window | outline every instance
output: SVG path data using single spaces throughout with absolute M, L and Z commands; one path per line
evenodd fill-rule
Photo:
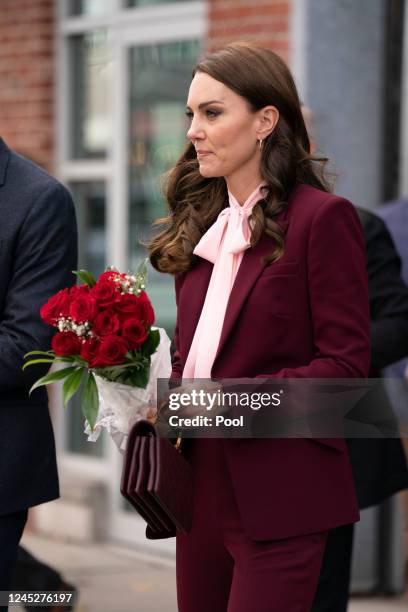
M 130 269 L 135 269 L 138 262 L 145 254 L 145 248 L 140 246 L 140 240 L 146 240 L 151 234 L 151 225 L 153 220 L 166 215 L 166 206 L 162 191 L 165 173 L 173 166 L 181 154 L 186 142 L 187 123 L 185 113 L 185 105 L 192 67 L 197 60 L 199 45 L 197 41 L 184 41 L 130 48 L 129 66 L 130 100 L 129 127 L 129 253 Z M 149 279 L 149 293 L 155 307 L 158 325 L 165 327 L 170 335 L 174 326 L 175 310 L 173 294 L 173 279 L 167 275 L 159 274 L 151 268 Z
M 98 158 L 106 156 L 108 146 L 111 136 L 111 117 L 109 112 L 108 97 L 112 65 L 109 61 L 106 30 L 99 30 L 79 36 L 75 36 L 70 39 L 71 52 L 72 84 L 72 149 L 71 153 L 73 158 Z
M 68 0 L 69 4 L 69 11 L 71 15 L 97 15 L 102 14 L 108 10 L 109 6 L 109 2 L 112 0 L 105 1 L 107 0 Z
M 128 0 L 128 6 L 131 7 L 139 7 L 156 5 L 173 3 L 178 2 L 185 2 L 189 0 Z
M 106 201 L 105 188 L 103 182 L 95 182 L 73 183 L 70 186 L 76 207 L 78 230 L 79 237 L 78 246 L 78 262 L 79 268 L 87 269 L 97 276 L 105 270 L 107 264 L 106 259 Z

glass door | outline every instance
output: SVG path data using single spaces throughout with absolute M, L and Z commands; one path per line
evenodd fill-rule
M 145 253 L 145 249 L 139 242 L 144 241 L 152 235 L 152 221 L 166 214 L 166 206 L 163 192 L 167 173 L 179 157 L 185 145 L 187 126 L 185 111 L 186 100 L 192 69 L 198 55 L 198 41 L 178 41 L 162 44 L 156 44 L 132 47 L 129 51 L 129 149 L 128 154 L 129 198 L 129 234 L 128 238 L 130 267 L 133 271 Z M 155 308 L 157 325 L 166 328 L 168 335 L 172 334 L 175 320 L 174 285 L 172 276 L 158 273 L 150 266 L 148 291 Z

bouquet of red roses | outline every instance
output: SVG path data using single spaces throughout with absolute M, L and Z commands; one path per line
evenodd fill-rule
M 62 391 L 65 405 L 78 391 L 80 395 L 82 411 L 93 432 L 97 420 L 100 401 L 108 389 L 110 403 L 121 400 L 117 392 L 125 389 L 125 402 L 129 411 L 130 388 L 146 389 L 150 379 L 151 360 L 165 334 L 164 330 L 152 328 L 155 317 L 153 308 L 145 290 L 147 272 L 145 260 L 134 275 L 121 273 L 110 267 L 97 280 L 89 272 L 82 270 L 75 272 L 83 284 L 61 290 L 41 308 L 41 316 L 44 321 L 58 330 L 52 339 L 52 351 L 33 351 L 24 356 L 30 358 L 23 368 L 39 363 L 64 364 L 63 368 L 43 376 L 32 386 L 31 391 L 38 387 L 64 380 Z M 157 374 L 168 376 L 168 365 L 166 356 L 166 367 Z M 147 394 L 138 395 L 139 401 L 147 403 Z M 122 433 L 128 432 L 122 428 Z

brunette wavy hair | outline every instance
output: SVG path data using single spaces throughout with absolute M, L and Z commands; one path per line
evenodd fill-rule
M 264 141 L 261 159 L 261 176 L 267 185 L 264 198 L 255 205 L 250 218 L 251 231 L 251 246 L 256 245 L 264 232 L 275 240 L 275 249 L 264 259 L 268 265 L 280 258 L 284 250 L 284 235 L 274 219 L 287 205 L 288 194 L 296 183 L 305 183 L 329 192 L 331 187 L 325 175 L 325 166 L 329 158 L 310 154 L 310 143 L 302 114 L 300 101 L 292 75 L 283 60 L 271 50 L 251 43 L 235 42 L 207 55 L 194 67 L 193 76 L 198 72 L 205 73 L 224 84 L 236 93 L 246 99 L 253 113 L 271 104 L 279 110 L 279 119 L 273 131 Z M 147 245 L 151 263 L 159 271 L 174 274 L 188 271 L 198 258 L 192 253 L 195 246 L 220 213 L 228 204 L 227 186 L 224 177 L 205 178 L 200 173 L 194 145 L 190 142 L 168 176 L 165 191 L 169 211 L 167 216 L 156 220 L 154 225 L 163 228 Z

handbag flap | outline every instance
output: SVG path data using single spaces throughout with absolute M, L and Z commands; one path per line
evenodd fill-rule
M 156 526 L 158 530 L 165 530 L 170 531 L 174 529 L 174 525 L 171 520 L 162 509 L 154 498 L 150 494 L 147 489 L 148 478 L 151 470 L 150 453 L 149 454 L 150 444 L 157 438 L 142 436 L 139 459 L 139 466 L 137 478 L 134 489 L 131 493 L 132 497 L 136 498 L 140 504 L 144 506 L 145 512 L 150 518 L 149 523 Z
M 178 529 L 186 534 L 191 528 L 192 523 L 193 479 L 191 467 L 180 453 L 168 439 L 155 437 L 150 439 L 150 455 L 151 469 L 147 489 L 171 518 Z
M 158 533 L 160 528 L 158 524 L 154 521 L 152 521 L 150 516 L 141 500 L 136 497 L 133 493 L 138 474 L 138 467 L 140 464 L 140 455 L 142 438 L 138 435 L 132 442 L 131 446 L 127 445 L 121 482 L 121 493 L 146 522 L 148 522 L 153 532 Z
M 130 474 L 130 470 L 131 466 L 134 456 L 134 450 L 135 444 L 138 439 L 138 435 L 136 430 L 133 427 L 130 432 L 128 437 L 126 449 L 123 461 L 121 481 L 120 488 L 121 493 L 124 497 L 128 499 L 127 488 L 128 490 L 128 482 Z

